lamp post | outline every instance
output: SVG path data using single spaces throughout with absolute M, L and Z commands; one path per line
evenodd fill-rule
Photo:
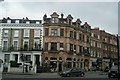
M 120 35 L 119 37 L 117 33 L 117 45 L 118 57 L 118 73 L 119 71 L 119 65 L 120 67 L 119 62 L 120 59 L 119 56 L 120 58 L 119 49 L 120 42 L 119 44 L 120 38 L 119 40 Z

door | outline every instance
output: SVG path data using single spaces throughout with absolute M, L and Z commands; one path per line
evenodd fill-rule
M 63 71 L 62 70 L 62 63 L 59 63 L 59 72 Z

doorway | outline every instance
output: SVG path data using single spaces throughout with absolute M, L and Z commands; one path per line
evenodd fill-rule
M 59 63 L 59 72 L 63 71 L 62 70 L 62 63 Z

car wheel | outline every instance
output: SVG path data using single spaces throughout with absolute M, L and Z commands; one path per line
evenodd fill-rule
M 84 73 L 81 73 L 80 76 L 83 77 L 84 75 Z
M 66 74 L 66 77 L 70 77 L 70 74 Z

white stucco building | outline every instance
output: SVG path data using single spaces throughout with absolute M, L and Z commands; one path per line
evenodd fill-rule
M 11 67 L 17 68 L 12 70 L 15 70 L 19 68 L 19 71 L 25 72 L 29 72 L 31 71 L 36 72 L 36 66 L 40 66 L 42 64 L 41 60 L 42 48 L 43 44 L 42 46 L 42 32 L 43 28 L 42 30 L 41 20 L 29 20 L 27 17 L 22 19 L 12 19 L 8 17 L 9 18 L 3 18 L 0 22 L 1 22 L 2 30 L 2 55 L 4 64 L 4 68 L 3 71 L 6 72 L 11 72 L 12 68 L 11 70 Z M 24 69 L 23 67 L 24 64 Z

